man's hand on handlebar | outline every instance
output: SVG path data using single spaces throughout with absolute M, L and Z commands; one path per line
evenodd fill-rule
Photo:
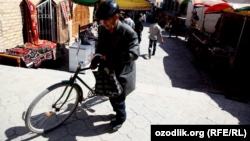
M 93 63 L 91 63 L 90 68 L 91 70 L 95 70 L 98 66 L 97 64 Z M 105 55 L 101 55 L 100 58 L 102 60 L 106 61 L 106 56 Z
M 99 58 L 106 61 L 106 57 L 107 56 L 103 55 Z
M 92 65 L 90 65 L 90 69 L 93 70 L 94 70 L 98 67 L 96 65 L 96 67 Z

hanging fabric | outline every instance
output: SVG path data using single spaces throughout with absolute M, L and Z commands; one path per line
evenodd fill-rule
M 37 15 L 36 7 L 31 1 L 27 0 L 25 0 L 25 2 L 27 5 L 28 12 L 26 13 L 28 13 L 27 17 L 28 31 L 28 37 L 30 42 L 34 44 L 38 43 L 39 39 L 38 30 Z
M 63 14 L 63 16 L 65 20 L 65 24 L 69 24 L 68 23 L 71 19 L 71 15 L 70 10 L 69 1 L 67 0 L 65 1 L 64 1 L 60 3 L 62 12 Z

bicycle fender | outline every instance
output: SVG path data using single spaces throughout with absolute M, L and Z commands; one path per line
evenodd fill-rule
M 70 83 L 70 80 L 63 80 L 60 82 L 65 84 L 67 83 Z

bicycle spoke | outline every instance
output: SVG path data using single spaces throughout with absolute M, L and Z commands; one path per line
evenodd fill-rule
M 70 94 L 69 93 L 70 87 L 73 87 L 69 84 L 59 83 L 52 86 L 48 89 L 43 92 L 33 101 L 29 107 L 25 120 L 25 123 L 28 128 L 32 131 L 38 133 L 42 133 L 48 130 L 50 130 L 58 126 L 64 122 L 65 120 L 69 118 L 78 105 L 79 94 L 77 89 L 74 86 Z M 65 93 L 65 94 L 61 96 L 62 92 L 64 91 L 65 87 L 69 87 Z M 54 104 L 54 109 L 53 107 Z
M 43 119 L 43 117 L 46 117 L 46 115 L 45 114 L 42 114 L 42 116 L 38 118 L 38 119 L 32 122 L 33 125 L 38 125 L 38 127 L 41 127 L 41 126 L 39 126 L 39 124 L 43 124 L 43 121 L 47 119 Z M 38 123 L 38 124 L 35 124 L 35 123 Z M 44 115 L 44 116 L 43 116 Z M 42 121 L 41 121 L 42 120 Z M 33 123 L 34 123 L 34 124 Z

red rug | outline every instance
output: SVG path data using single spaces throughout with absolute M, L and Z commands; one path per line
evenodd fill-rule
M 28 67 L 34 67 L 32 66 L 39 67 L 41 65 L 42 61 L 49 60 L 53 58 L 53 51 L 50 46 L 44 46 L 40 47 L 33 45 L 33 46 L 37 48 L 31 48 L 31 46 L 28 47 L 30 48 L 23 46 L 18 46 L 14 48 L 6 49 L 4 53 L 10 55 L 16 56 L 20 56 L 22 60 L 26 65 Z

